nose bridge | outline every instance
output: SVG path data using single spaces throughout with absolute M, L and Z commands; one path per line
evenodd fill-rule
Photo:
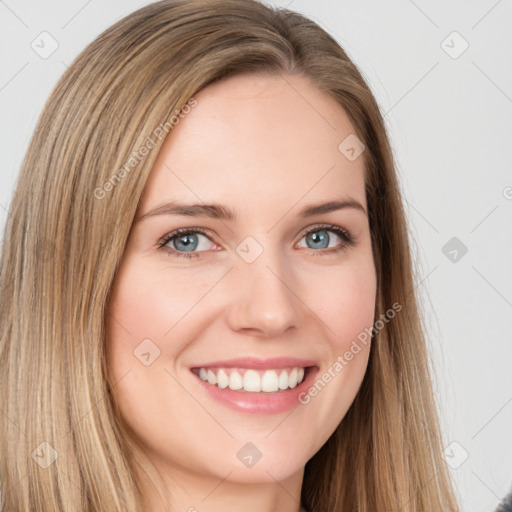
M 265 248 L 260 244 L 259 254 L 255 256 L 254 252 L 257 248 L 248 241 L 248 245 L 241 244 L 237 250 L 240 256 L 235 271 L 232 276 L 233 296 L 231 321 L 234 329 L 248 329 L 260 331 L 268 335 L 276 335 L 298 324 L 300 303 L 293 291 L 294 283 L 293 274 L 289 269 L 280 250 L 267 244 Z M 240 248 L 247 251 L 239 253 Z M 246 258 L 248 254 L 252 256 Z

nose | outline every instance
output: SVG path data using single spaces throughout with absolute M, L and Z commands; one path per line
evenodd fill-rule
M 303 304 L 297 295 L 294 289 L 297 285 L 292 272 L 285 266 L 279 257 L 270 255 L 268 251 L 264 251 L 262 255 L 255 261 L 249 264 L 242 260 L 237 263 L 237 268 L 231 273 L 230 282 L 231 308 L 228 315 L 228 322 L 233 330 L 261 337 L 276 337 L 299 326 L 300 319 L 304 317 Z

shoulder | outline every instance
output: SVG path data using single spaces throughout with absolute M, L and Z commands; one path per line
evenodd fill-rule
M 512 512 L 512 490 L 502 501 L 499 505 L 495 512 Z

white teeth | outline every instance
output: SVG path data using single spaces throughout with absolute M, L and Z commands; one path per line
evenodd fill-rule
M 244 390 L 246 391 L 257 392 L 261 391 L 261 379 L 258 373 L 254 370 L 247 370 L 244 375 L 243 382 L 244 380 Z
M 288 377 L 288 383 L 289 387 L 294 388 L 297 384 L 297 379 L 298 373 L 297 368 L 293 368 Z
M 278 379 L 276 371 L 270 370 L 271 371 L 266 371 L 263 375 L 261 379 L 261 387 L 262 391 L 269 392 L 274 392 L 279 389 L 278 384 Z
M 209 369 L 207 372 L 207 380 L 209 383 L 210 384 L 217 384 L 217 378 L 215 374 L 212 370 Z
M 287 372 L 283 370 L 280 375 L 279 378 L 279 389 L 281 389 L 283 390 L 288 388 L 288 376 Z
M 223 389 L 229 386 L 229 377 L 225 371 L 221 369 L 220 369 L 217 375 L 217 381 L 218 379 L 217 386 Z
M 215 368 L 199 368 L 199 375 L 200 378 L 212 385 L 216 385 L 223 390 L 228 387 L 232 390 L 243 390 L 247 392 L 275 392 L 295 387 L 303 381 L 305 373 L 305 369 L 300 367 L 292 367 L 294 368 L 282 369 L 259 370 L 251 369 Z
M 233 390 L 238 390 L 242 389 L 243 385 L 243 379 L 239 372 L 235 370 L 230 373 L 229 378 L 229 388 Z

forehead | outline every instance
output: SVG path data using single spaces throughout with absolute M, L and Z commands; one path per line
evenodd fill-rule
M 297 75 L 260 75 L 252 74 L 230 77 L 207 87 L 194 96 L 198 102 L 169 133 L 149 177 L 142 200 L 143 207 L 151 207 L 160 201 L 172 198 L 183 200 L 226 203 L 240 209 L 253 205 L 266 212 L 273 205 L 286 205 L 290 208 L 304 197 L 311 201 L 324 199 L 326 194 L 348 195 L 357 199 L 365 206 L 364 179 L 364 164 L 362 156 L 351 162 L 339 149 L 340 143 L 355 131 L 342 106 L 307 79 Z

